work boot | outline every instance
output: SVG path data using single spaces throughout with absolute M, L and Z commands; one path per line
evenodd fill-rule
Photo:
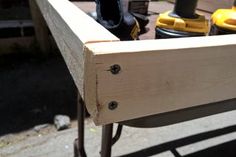
M 131 15 L 128 11 L 124 11 L 121 2 L 121 0 L 95 0 L 96 4 L 97 21 L 108 30 L 122 40 L 134 40 L 138 39 L 138 35 L 140 31 L 140 30 L 138 22 L 133 15 Z

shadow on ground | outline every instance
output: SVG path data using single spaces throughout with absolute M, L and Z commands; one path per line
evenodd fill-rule
M 211 131 L 202 133 L 195 135 L 172 141 L 158 145 L 143 149 L 136 152 L 135 152 L 121 156 L 122 157 L 146 157 L 151 156 L 165 152 L 170 151 L 174 157 L 183 157 L 181 156 L 189 157 L 210 157 L 212 156 L 217 157 L 221 157 L 225 156 L 230 157 L 235 157 L 236 155 L 236 142 L 235 138 L 226 143 L 222 143 L 218 145 L 203 149 L 199 151 L 183 155 L 180 154 L 177 149 L 178 148 L 192 144 L 202 141 L 217 137 L 223 135 L 229 134 L 235 132 L 236 132 L 236 126 L 234 125 L 235 126 L 231 126 L 224 128 Z
M 53 117 L 57 114 L 68 114 L 71 118 L 75 118 L 76 114 L 77 94 L 77 90 L 66 66 L 61 56 L 59 55 L 53 55 L 46 58 L 42 58 L 36 55 L 21 54 L 19 55 L 9 55 L 0 57 L 0 126 L 0 136 L 10 133 L 13 133 L 25 130 L 33 127 L 36 125 L 44 123 L 53 123 Z M 225 143 L 203 149 L 189 154 L 183 155 L 177 151 L 179 147 L 190 145 L 194 143 L 206 140 L 231 133 L 236 132 L 236 126 L 230 126 L 228 127 L 202 133 L 147 148 L 122 156 L 125 157 L 144 157 L 158 154 L 169 151 L 176 157 L 186 156 L 189 157 L 210 157 L 208 156 L 220 157 L 224 156 L 231 157 L 236 157 L 236 142 L 235 138 Z M 235 106 L 233 102 L 231 106 Z
M 65 64 L 61 56 L 56 54 L 46 57 L 41 57 L 40 55 L 24 54 L 10 54 L 12 55 L 0 56 L 0 124 L 0 136 L 5 134 L 18 132 L 27 129 L 34 127 L 36 125 L 44 123 L 52 123 L 55 114 L 68 114 L 71 118 L 75 118 L 76 113 L 77 91 L 73 81 Z

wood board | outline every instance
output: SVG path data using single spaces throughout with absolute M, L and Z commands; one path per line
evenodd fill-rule
M 49 33 L 46 23 L 35 1 L 36 0 L 29 0 L 29 4 L 32 18 L 34 23 L 35 36 L 40 48 L 42 53 L 44 53 L 44 55 L 48 55 L 50 53 L 51 49 L 51 47 Z
M 119 39 L 113 35 L 104 28 L 94 20 L 74 5 L 67 0 L 36 0 L 39 7 L 56 42 L 63 56 L 69 70 L 82 97 L 84 97 L 84 53 L 84 44 L 89 43 L 97 42 L 118 41 Z
M 65 0 L 36 0 L 53 35 L 75 82 L 96 125 L 101 125 L 133 119 L 177 110 L 225 100 L 235 98 L 236 74 L 234 70 L 236 53 L 235 55 L 234 51 L 236 47 L 235 35 L 211 37 L 201 37 L 181 39 L 151 40 L 122 42 L 98 24 L 79 9 L 69 2 Z M 119 64 L 122 67 L 120 73 L 116 75 L 111 74 L 110 67 L 115 64 Z M 108 109 L 108 104 L 112 101 L 118 102 L 118 107 L 113 110 Z
M 86 49 L 90 62 L 85 66 L 90 66 L 85 77 L 86 81 L 85 87 L 85 91 L 88 91 L 87 97 L 92 99 L 87 103 L 87 107 L 93 115 L 95 123 L 98 125 L 138 118 L 177 110 L 206 104 L 236 98 L 236 73 L 235 69 L 236 63 L 235 61 L 236 55 L 235 51 L 236 47 L 236 35 L 205 37 L 201 37 L 177 39 L 155 40 L 124 42 L 96 43 L 92 44 L 86 44 Z M 120 73 L 115 75 L 109 71 L 110 67 L 115 64 L 120 65 L 121 69 Z M 116 101 L 119 106 L 114 110 L 109 110 L 108 105 L 111 101 Z M 94 107 L 96 105 L 96 113 Z

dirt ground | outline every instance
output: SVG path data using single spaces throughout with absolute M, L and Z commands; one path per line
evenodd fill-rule
M 65 64 L 59 53 L 46 57 L 36 54 L 27 54 L 13 54 L 0 57 L 0 153 L 0 157 L 66 157 L 73 156 L 73 140 L 77 137 L 76 118 L 77 91 L 73 81 Z M 168 126 L 147 129 L 127 127 L 125 125 L 121 138 L 113 148 L 113 156 L 125 156 L 130 157 L 135 156 L 181 157 L 179 156 L 200 157 L 210 157 L 208 156 L 220 157 L 224 156 L 231 157 L 235 157 L 236 135 L 235 118 L 236 120 L 236 110 Z M 85 140 L 86 150 L 89 157 L 95 157 L 99 156 L 101 140 L 101 127 L 96 127 L 89 118 L 85 123 Z M 71 129 L 59 132 L 57 132 L 53 124 L 53 119 L 56 114 L 66 114 L 70 116 L 72 120 Z M 39 131 L 34 127 L 41 127 Z

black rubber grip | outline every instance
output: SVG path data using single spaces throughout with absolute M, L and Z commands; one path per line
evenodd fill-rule
M 175 14 L 180 17 L 187 18 L 194 18 L 196 17 L 195 12 L 197 5 L 198 0 L 176 0 L 175 6 L 173 12 L 173 14 Z

